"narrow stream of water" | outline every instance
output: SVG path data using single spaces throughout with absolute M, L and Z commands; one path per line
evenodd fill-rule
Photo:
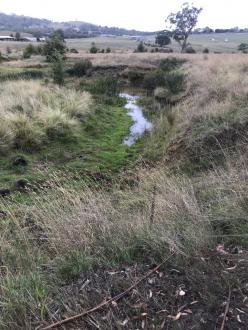
M 132 146 L 138 138 L 142 136 L 145 132 L 146 131 L 150 131 L 153 127 L 152 123 L 147 120 L 144 116 L 142 111 L 142 107 L 137 105 L 136 100 L 140 97 L 136 96 L 133 96 L 129 94 L 125 93 L 120 93 L 120 97 L 126 98 L 127 102 L 124 108 L 128 110 L 128 115 L 132 118 L 134 123 L 133 124 L 130 128 L 130 132 L 128 136 L 124 138 L 123 143 L 124 144 L 130 146 Z

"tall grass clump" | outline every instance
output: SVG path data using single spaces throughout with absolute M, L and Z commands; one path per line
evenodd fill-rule
M 26 113 L 18 113 L 16 114 L 10 114 L 9 120 L 14 133 L 14 145 L 16 149 L 19 149 L 27 151 L 33 151 L 38 150 L 41 146 L 43 142 L 44 134 L 41 129 L 36 122 L 32 122 Z
M 80 195 L 76 189 L 71 188 L 71 181 L 67 179 L 63 185 L 56 179 L 49 184 L 50 188 L 40 195 L 30 194 L 33 200 L 28 211 L 30 218 L 42 231 L 50 251 L 54 251 L 58 258 L 67 259 L 72 251 L 82 252 L 88 264 L 99 264 L 150 260 L 151 261 L 160 261 L 170 249 L 174 249 L 179 253 L 193 253 L 194 249 L 208 245 L 208 241 L 204 237 L 209 230 L 207 222 L 201 222 L 203 218 L 194 193 L 194 189 L 190 181 L 182 177 L 169 178 L 160 172 L 151 174 L 149 178 L 147 176 L 141 177 L 140 186 L 135 189 L 122 191 L 118 189 L 108 193 L 103 190 L 95 191 L 85 185 Z M 151 201 L 155 197 L 155 209 L 151 211 Z M 156 198 L 154 194 L 154 185 L 156 189 Z M 202 226 L 195 226 L 200 222 Z
M 0 90 L 0 119 L 6 124 L 1 128 L 0 137 L 0 149 L 3 150 L 9 148 L 21 149 L 30 152 L 36 151 L 49 141 L 49 139 L 63 138 L 73 136 L 77 131 L 80 126 L 80 121 L 90 113 L 93 104 L 90 94 L 86 92 L 81 93 L 63 88 L 54 87 L 50 88 L 43 86 L 40 82 L 28 81 L 20 81 L 16 82 L 7 82 L 1 85 Z
M 25 274 L 13 274 L 9 273 L 0 280 L 1 288 L 0 287 L 1 299 L 1 310 L 0 323 L 1 329 L 15 329 L 20 328 L 31 329 L 30 324 L 35 320 L 33 319 L 45 320 L 49 312 L 48 307 L 51 302 L 49 298 L 49 293 L 50 287 L 47 280 L 46 282 L 38 272 L 32 272 Z
M 89 88 L 89 90 L 92 94 L 108 96 L 116 96 L 118 93 L 118 80 L 115 78 L 110 76 L 106 76 L 98 79 L 95 81 L 93 83 Z
M 6 152 L 12 147 L 13 143 L 13 134 L 11 126 L 8 120 L 7 121 L 6 119 L 1 121 L 0 130 L 0 154 L 2 154 Z
M 162 59 L 159 64 L 159 68 L 163 71 L 165 72 L 169 72 L 177 69 L 181 67 L 186 61 L 186 59 L 173 57 L 167 57 L 169 58 Z
M 60 110 L 59 109 L 55 110 L 49 108 L 45 110 L 44 109 L 40 117 L 42 125 L 44 126 L 44 129 L 46 134 L 49 139 L 54 140 L 62 138 L 66 138 L 68 139 L 71 137 L 78 131 L 79 127 L 79 123 L 78 121 L 74 119 L 69 117 L 67 113 L 65 113 Z
M 92 62 L 90 60 L 86 59 L 82 59 L 81 61 L 75 63 L 72 68 L 67 71 L 72 75 L 79 77 L 81 77 L 85 75 L 92 67 Z

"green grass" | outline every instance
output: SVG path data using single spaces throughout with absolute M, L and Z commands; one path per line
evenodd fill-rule
M 6 156 L 0 156 L 0 165 L 1 175 L 0 182 L 1 186 L 6 186 L 18 179 L 23 178 L 33 181 L 44 176 L 42 173 L 43 169 L 49 167 L 49 170 L 69 169 L 72 171 L 106 172 L 111 173 L 117 172 L 126 165 L 130 164 L 137 154 L 141 146 L 141 142 L 137 142 L 134 146 L 128 147 L 122 144 L 122 141 L 129 131 L 129 127 L 132 123 L 131 119 L 123 108 L 119 107 L 112 107 L 104 105 L 99 105 L 94 114 L 90 115 L 86 122 L 81 124 L 80 130 L 72 137 L 50 142 L 48 146 L 42 148 L 39 152 L 31 154 L 27 153 L 21 153 L 28 161 L 28 166 L 15 166 L 11 165 L 11 161 L 15 155 L 20 155 L 18 151 L 10 153 Z
M 207 48 L 212 52 L 220 52 L 227 53 L 238 52 L 237 50 L 239 45 L 243 42 L 247 42 L 248 37 L 248 33 L 218 33 L 216 34 L 199 34 L 201 35 L 195 34 L 190 36 L 189 41 L 192 45 L 197 51 L 201 51 L 205 48 Z
M 138 145 L 130 148 L 122 144 L 122 140 L 128 133 L 129 127 L 131 124 L 131 120 L 123 108 L 117 107 L 110 107 L 103 105 L 99 105 L 95 114 L 89 117 L 82 130 L 76 137 L 77 144 L 72 141 L 63 146 L 65 152 L 61 150 L 62 145 L 56 144 L 43 152 L 44 158 L 55 163 L 56 168 L 70 168 L 70 170 L 93 171 L 115 172 L 121 169 L 126 164 L 127 164 L 137 151 Z M 64 162 L 66 149 L 70 154 L 71 160 L 65 164 Z

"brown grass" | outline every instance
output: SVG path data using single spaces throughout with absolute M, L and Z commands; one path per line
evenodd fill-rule
M 80 93 L 73 90 L 68 90 L 64 88 L 59 88 L 55 87 L 49 88 L 36 81 L 18 81 L 16 82 L 6 82 L 1 85 L 0 90 L 0 120 L 6 124 L 1 128 L 0 137 L 0 149 L 5 150 L 14 146 L 21 149 L 30 150 L 36 149 L 45 142 L 45 135 L 50 136 L 50 132 L 55 137 L 61 135 L 71 135 L 76 131 L 79 126 L 79 119 L 85 116 L 91 111 L 92 101 L 90 94 L 86 92 Z
M 210 306 L 209 315 L 225 301 L 219 285 L 218 303 L 212 286 L 208 289 L 219 275 L 219 268 L 212 273 L 210 259 L 218 243 L 227 244 L 230 248 L 248 244 L 247 202 L 248 198 L 247 181 L 248 171 L 247 167 L 246 110 L 248 87 L 247 73 L 248 59 L 247 55 L 180 55 L 189 59 L 184 68 L 188 74 L 187 98 L 170 109 L 176 119 L 168 126 L 168 119 L 162 107 L 154 123 L 155 127 L 147 142 L 151 149 L 161 151 L 159 164 L 150 169 L 138 168 L 135 173 L 136 180 L 130 180 L 131 186 L 121 184 L 129 178 L 127 173 L 113 185 L 95 184 L 87 185 L 80 176 L 74 177 L 67 173 L 56 173 L 47 177 L 47 182 L 39 189 L 30 189 L 26 203 L 3 199 L 0 203 L 0 207 L 7 215 L 1 225 L 0 247 L 3 258 L 4 276 L 0 277 L 1 309 L 0 323 L 3 327 L 30 329 L 46 320 L 54 320 L 62 309 L 57 291 L 66 281 L 70 282 L 83 275 L 79 291 L 73 295 L 73 303 L 67 313 L 72 315 L 78 307 L 76 300 L 81 296 L 87 270 L 105 267 L 111 268 L 117 265 L 152 264 L 162 260 L 173 251 L 177 262 L 180 258 L 192 266 L 199 258 L 206 267 L 191 272 L 191 284 L 195 282 L 195 275 L 201 289 L 201 278 L 206 288 L 203 299 Z M 48 104 L 56 109 L 58 102 L 64 117 L 68 114 L 62 106 L 64 90 L 55 89 L 50 92 L 39 85 L 30 86 L 15 85 L 28 90 L 24 97 L 10 87 L 3 94 L 0 114 L 10 116 L 9 108 L 21 103 L 26 105 L 24 115 L 37 111 L 33 98 L 40 90 L 42 97 L 42 106 L 46 105 L 45 119 L 51 121 Z M 130 64 L 139 66 L 154 66 L 167 55 L 157 54 L 126 54 L 88 55 L 96 65 L 109 65 Z M 75 109 L 81 108 L 80 100 L 75 104 L 75 95 L 73 91 L 70 98 L 66 98 L 71 120 L 81 116 Z M 225 144 L 233 130 L 239 132 L 242 127 L 242 139 L 239 134 L 237 140 L 230 139 L 228 148 Z M 172 171 L 165 164 L 170 165 L 171 156 L 181 157 L 183 167 L 174 161 Z M 171 313 L 175 316 L 178 306 L 184 303 L 176 297 Z M 0 137 L 8 137 L 8 125 L 0 130 Z M 217 143 L 209 143 L 209 137 L 224 137 Z M 220 263 L 226 273 L 233 265 Z M 118 294 L 123 288 L 123 278 L 117 284 Z M 168 286 L 173 298 L 177 288 Z M 213 159 L 217 161 L 221 153 L 222 163 L 211 163 Z M 112 289 L 106 288 L 104 295 L 112 294 Z M 164 297 L 159 307 L 164 310 Z M 167 271 L 166 278 L 171 279 L 171 272 Z M 195 300 L 194 292 L 189 303 Z M 204 282 L 206 271 L 209 278 Z M 181 266 L 180 274 L 186 270 Z M 184 171 L 189 165 L 191 171 Z M 90 300 L 91 307 L 96 302 Z M 59 96 L 54 100 L 53 95 Z M 160 291 L 164 290 L 165 283 Z M 143 294 L 148 296 L 148 291 Z

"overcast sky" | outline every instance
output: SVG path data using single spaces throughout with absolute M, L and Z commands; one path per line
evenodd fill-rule
M 149 31 L 160 30 L 165 27 L 164 21 L 168 14 L 177 10 L 185 0 L 90 0 L 0 0 L 0 12 L 17 14 L 41 18 L 46 18 L 55 21 L 79 20 L 100 25 L 115 26 Z M 199 20 L 198 27 L 202 27 L 209 26 L 214 28 L 239 26 L 240 27 L 248 27 L 248 0 L 196 0 L 192 2 L 197 6 L 203 7 L 203 11 L 200 16 Z

